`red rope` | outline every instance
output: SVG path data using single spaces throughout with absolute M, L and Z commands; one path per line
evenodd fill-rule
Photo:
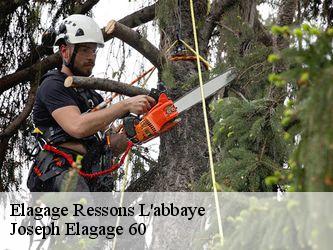
M 107 169 L 102 171 L 100 171 L 93 173 L 87 173 L 81 170 L 73 159 L 72 156 L 50 145 L 46 144 L 43 148 L 44 150 L 52 152 L 65 158 L 71 166 L 72 167 L 76 169 L 80 175 L 86 178 L 95 178 L 99 176 L 105 175 L 112 172 L 117 170 L 118 168 L 122 166 L 124 162 L 126 157 L 133 145 L 132 141 L 128 141 L 127 146 L 127 147 L 119 162 L 118 163 L 113 165 Z

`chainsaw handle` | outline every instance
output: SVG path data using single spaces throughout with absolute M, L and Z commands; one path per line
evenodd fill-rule
M 149 96 L 153 98 L 154 98 L 154 99 L 156 103 L 152 108 L 158 103 L 160 94 L 164 92 L 163 91 L 156 89 L 153 88 L 149 91 L 151 92 L 147 95 Z M 128 112 L 126 113 L 120 117 L 118 118 L 123 119 L 132 115 L 130 112 Z
M 160 94 L 164 92 L 158 89 L 153 88 L 149 91 L 151 92 L 147 95 L 155 99 L 156 103 L 158 103 L 160 95 L 162 95 Z
M 129 139 L 133 140 L 137 133 L 135 127 L 141 120 L 140 116 L 138 114 L 137 116 L 131 113 L 128 112 L 120 118 L 124 119 L 123 120 L 123 126 L 125 133 Z M 159 97 L 162 92 L 162 91 L 153 88 L 148 95 L 149 96 L 155 99 L 156 103 L 157 105 L 158 103 Z M 151 108 L 155 108 L 156 105 L 155 105 Z
M 128 138 L 132 140 L 136 135 L 137 132 L 136 131 L 135 127 L 141 120 L 139 116 L 136 116 L 132 114 L 129 114 L 128 116 L 123 119 L 123 125 L 124 131 Z

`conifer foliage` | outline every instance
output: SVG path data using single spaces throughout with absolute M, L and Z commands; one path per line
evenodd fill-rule
M 221 32 L 224 38 L 222 48 L 227 54 L 233 56 L 227 56 L 221 67 L 233 67 L 237 69 L 238 76 L 231 86 L 227 87 L 225 97 L 212 103 L 212 110 L 211 114 L 214 121 L 213 138 L 215 149 L 217 165 L 217 181 L 221 186 L 222 190 L 245 191 L 270 191 L 277 190 L 277 183 L 272 177 L 281 171 L 289 171 L 283 169 L 283 165 L 287 161 L 289 152 L 287 144 L 283 139 L 283 131 L 279 121 L 283 108 L 283 101 L 270 97 L 272 86 L 268 81 L 268 77 L 273 68 L 266 59 L 273 50 L 272 46 L 267 46 L 263 44 L 250 22 L 243 22 L 244 6 L 239 5 L 222 18 Z M 199 186 L 199 190 L 211 190 L 210 176 L 208 174 L 203 177 Z
M 333 87 L 332 83 L 333 69 L 333 65 L 332 61 L 333 55 L 332 47 L 333 29 L 329 28 L 325 30 L 321 30 L 308 24 L 304 24 L 299 28 L 294 29 L 291 33 L 295 42 L 294 46 L 284 51 L 278 58 L 286 58 L 291 69 L 274 76 L 274 82 L 283 87 L 287 86 L 290 91 L 290 97 L 287 103 L 284 113 L 284 117 L 281 122 L 287 132 L 285 136 L 288 141 L 296 147 L 290 158 L 289 165 L 293 172 L 289 179 L 292 180 L 292 190 L 305 191 L 333 191 L 333 130 L 332 126 L 333 122 Z M 278 28 L 276 32 L 282 32 Z

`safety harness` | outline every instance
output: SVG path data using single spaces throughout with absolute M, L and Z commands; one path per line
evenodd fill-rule
M 119 162 L 115 164 L 104 170 L 99 171 L 92 173 L 88 173 L 82 170 L 81 169 L 80 163 L 77 162 L 79 161 L 74 161 L 73 157 L 71 155 L 64 152 L 48 144 L 44 145 L 43 149 L 50 152 L 62 157 L 69 163 L 71 167 L 77 170 L 78 174 L 86 178 L 91 179 L 104 175 L 108 174 L 118 169 L 122 166 L 124 162 L 126 157 L 133 145 L 132 141 L 128 141 L 127 146 L 127 147 L 121 158 Z M 38 175 L 39 170 L 35 166 L 34 170 L 37 175 Z

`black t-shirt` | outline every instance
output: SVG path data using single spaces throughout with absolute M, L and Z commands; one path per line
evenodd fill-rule
M 33 109 L 33 120 L 36 127 L 57 127 L 59 126 L 53 118 L 51 114 L 54 110 L 67 106 L 78 106 L 82 114 L 90 108 L 87 103 L 87 97 L 85 100 L 82 96 L 82 92 L 84 92 L 84 95 L 93 100 L 95 105 L 103 101 L 103 98 L 96 92 L 92 90 L 76 90 L 72 88 L 67 88 L 64 86 L 64 82 L 67 76 L 67 75 L 57 70 L 53 70 L 45 74 L 42 78 L 42 82 L 37 92 L 36 98 Z

